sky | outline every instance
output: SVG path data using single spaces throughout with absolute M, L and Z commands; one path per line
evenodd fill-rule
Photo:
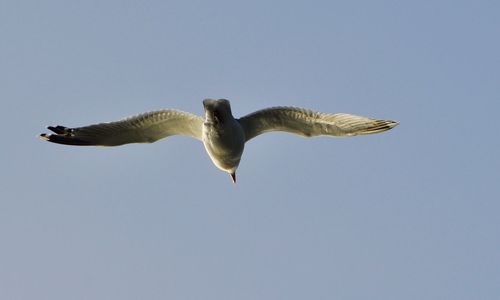
M 3 114 L 0 168 L 0 299 L 220 299 L 498 299 L 500 292 L 500 212 L 498 113 L 500 109 L 500 3 L 496 1 L 59 1 L 0 1 L 0 108 Z M 117 119 L 147 111 L 168 108 L 203 114 L 203 98 L 229 98 L 235 118 L 269 106 L 297 106 L 330 113 L 342 112 L 400 121 L 400 126 L 381 134 L 348 138 L 323 137 L 308 139 L 285 133 L 268 133 L 248 142 L 238 172 L 237 184 L 212 164 L 199 140 L 176 136 L 148 145 L 131 145 L 110 148 L 62 146 L 44 142 L 36 138 L 48 125 L 80 126 Z

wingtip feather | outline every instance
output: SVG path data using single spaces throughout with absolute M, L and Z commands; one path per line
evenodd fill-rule
M 49 141 L 49 135 L 45 133 L 41 133 L 43 134 L 38 135 L 38 138 L 42 140 Z
M 80 139 L 65 135 L 53 134 L 41 133 L 38 137 L 42 140 L 54 143 L 67 145 L 82 146 L 88 146 L 95 145 L 85 140 Z
M 396 121 L 388 120 L 390 121 L 385 121 L 387 122 L 389 127 L 392 128 L 393 128 L 399 125 L 400 123 Z

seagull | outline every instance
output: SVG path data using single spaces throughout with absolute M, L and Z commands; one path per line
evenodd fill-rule
M 393 121 L 376 119 L 344 113 L 329 114 L 296 107 L 272 107 L 256 111 L 238 119 L 233 117 L 229 100 L 223 99 L 205 99 L 203 103 L 205 114 L 204 118 L 187 112 L 169 109 L 149 112 L 130 117 L 117 121 L 80 127 L 70 128 L 60 125 L 47 127 L 53 134 L 42 133 L 39 137 L 44 140 L 54 143 L 78 146 L 118 146 L 131 143 L 151 143 L 164 138 L 175 135 L 189 136 L 201 141 L 214 165 L 231 176 L 233 183 L 236 183 L 236 171 L 240 162 L 246 142 L 266 132 L 279 131 L 287 132 L 306 137 L 327 136 L 335 136 L 340 137 L 371 134 L 387 131 L 400 123 Z

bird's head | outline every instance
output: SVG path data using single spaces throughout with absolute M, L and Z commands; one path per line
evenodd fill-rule
M 203 103 L 205 111 L 205 120 L 210 123 L 219 124 L 224 123 L 227 119 L 233 118 L 229 101 L 225 99 L 213 100 L 215 99 L 204 99 Z

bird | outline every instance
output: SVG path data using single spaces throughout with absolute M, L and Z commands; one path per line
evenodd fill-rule
M 286 106 L 271 107 L 256 111 L 239 118 L 233 117 L 229 100 L 225 99 L 208 99 L 203 100 L 204 112 L 204 117 L 187 112 L 171 109 L 158 110 L 140 114 L 117 121 L 95 124 L 87 126 L 71 128 L 59 125 L 47 127 L 53 134 L 42 133 L 38 136 L 42 139 L 53 143 L 77 146 L 118 146 L 131 143 L 152 143 L 164 138 L 175 135 L 189 136 L 202 142 L 208 155 L 216 167 L 230 175 L 233 183 L 236 183 L 236 171 L 239 165 L 246 143 L 252 139 L 264 133 L 276 131 L 286 132 L 306 137 L 328 136 L 345 137 L 372 134 L 383 132 L 393 128 L 400 124 L 395 121 L 377 119 L 350 114 L 342 113 L 329 114 L 302 108 Z

